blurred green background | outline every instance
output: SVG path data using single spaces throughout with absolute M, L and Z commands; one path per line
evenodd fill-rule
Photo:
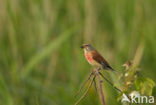
M 83 55 L 83 50 L 79 47 L 84 43 L 90 43 L 106 58 L 113 68 L 119 71 L 123 70 L 122 65 L 128 60 L 133 60 L 133 59 L 140 44 L 141 45 L 142 51 L 140 57 L 139 66 L 142 71 L 143 75 L 151 78 L 156 82 L 156 26 L 156 0 L 0 0 L 0 105 L 73 105 L 78 98 L 73 97 L 86 77 L 91 71 L 92 67 L 88 64 Z M 120 102 L 117 102 L 118 93 L 108 84 L 104 82 L 104 92 L 107 105 L 120 105 Z M 87 96 L 79 105 L 100 105 L 98 94 L 93 86 Z M 114 77 L 113 75 L 106 71 L 105 75 L 113 81 Z M 156 90 L 155 88 L 152 95 L 156 96 Z

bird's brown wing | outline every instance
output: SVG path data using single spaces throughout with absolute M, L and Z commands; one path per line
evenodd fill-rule
M 92 54 L 92 58 L 96 61 L 101 64 L 104 63 L 107 65 L 109 65 L 107 61 L 95 50 L 91 52 Z
M 91 52 L 92 54 L 92 58 L 96 61 L 102 65 L 103 65 L 103 68 L 113 70 L 114 71 L 112 68 L 104 58 L 95 50 Z

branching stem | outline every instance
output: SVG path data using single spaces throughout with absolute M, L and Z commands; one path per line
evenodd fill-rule
M 81 91 L 86 84 L 90 79 L 93 74 L 93 72 L 91 72 L 88 78 L 84 81 L 82 85 L 75 95 L 74 97 L 76 97 Z
M 92 80 L 91 80 L 89 85 L 87 89 L 84 93 L 75 104 L 75 105 L 79 105 L 78 104 L 87 94 L 92 85 L 95 78 L 95 75 Z
M 103 91 L 102 86 L 102 82 L 100 78 L 99 72 L 99 68 L 95 70 L 96 75 L 99 83 L 99 85 L 98 89 L 101 100 L 102 105 L 105 105 L 105 103 Z
M 79 105 L 78 104 L 87 94 L 93 83 L 94 82 L 95 87 L 97 90 L 95 78 L 97 77 L 98 81 L 98 86 L 99 84 L 98 89 L 99 93 L 102 105 L 105 105 L 104 94 L 103 95 L 102 81 L 100 77 L 101 75 L 103 79 L 107 81 L 105 82 L 108 82 L 111 86 L 117 90 L 117 91 L 122 92 L 121 90 L 113 85 L 113 83 L 112 83 L 105 77 L 104 76 L 100 71 L 102 69 L 98 68 L 96 69 L 92 72 L 91 73 L 87 79 L 87 80 L 84 81 L 84 82 L 77 93 L 76 93 L 75 97 L 80 93 L 83 88 L 90 79 L 92 75 L 94 75 L 93 79 L 90 81 L 88 86 L 85 92 L 84 93 L 75 104 L 75 105 Z
M 116 87 L 105 77 L 104 76 L 103 74 L 99 72 L 99 73 L 103 78 L 103 79 L 107 80 L 105 81 L 108 82 L 111 86 L 117 90 L 117 91 L 122 92 L 119 88 Z

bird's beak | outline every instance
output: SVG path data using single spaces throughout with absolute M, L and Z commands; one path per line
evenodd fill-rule
M 83 44 L 81 47 L 82 48 L 84 48 Z

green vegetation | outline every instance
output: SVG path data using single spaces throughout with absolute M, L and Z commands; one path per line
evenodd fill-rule
M 156 8 L 156 0 L 118 0 L 120 1 L 112 0 L 68 0 L 0 0 L 0 105 L 73 105 L 78 98 L 73 98 L 76 92 L 89 73 L 91 72 L 92 68 L 87 62 L 84 57 L 82 49 L 79 47 L 84 43 L 90 43 L 105 57 L 114 69 L 120 73 L 126 73 L 122 65 L 128 60 L 133 60 L 135 65 L 140 71 L 144 78 L 139 78 L 135 80 L 133 85 L 135 85 L 137 90 L 156 96 L 156 88 L 152 89 L 156 80 L 155 72 L 156 73 L 156 31 L 156 16 L 155 12 Z M 107 105 L 120 105 L 121 103 L 117 101 L 118 95 L 120 94 L 105 81 L 103 83 L 103 87 L 105 98 Z M 79 105 L 100 105 L 98 94 L 92 85 L 87 96 Z M 107 71 L 103 71 L 103 74 L 117 86 L 122 88 L 122 81 L 119 81 L 118 76 L 120 76 Z M 141 87 L 146 85 L 145 89 L 150 85 L 150 91 L 146 91 Z M 148 86 L 148 82 L 150 82 Z

